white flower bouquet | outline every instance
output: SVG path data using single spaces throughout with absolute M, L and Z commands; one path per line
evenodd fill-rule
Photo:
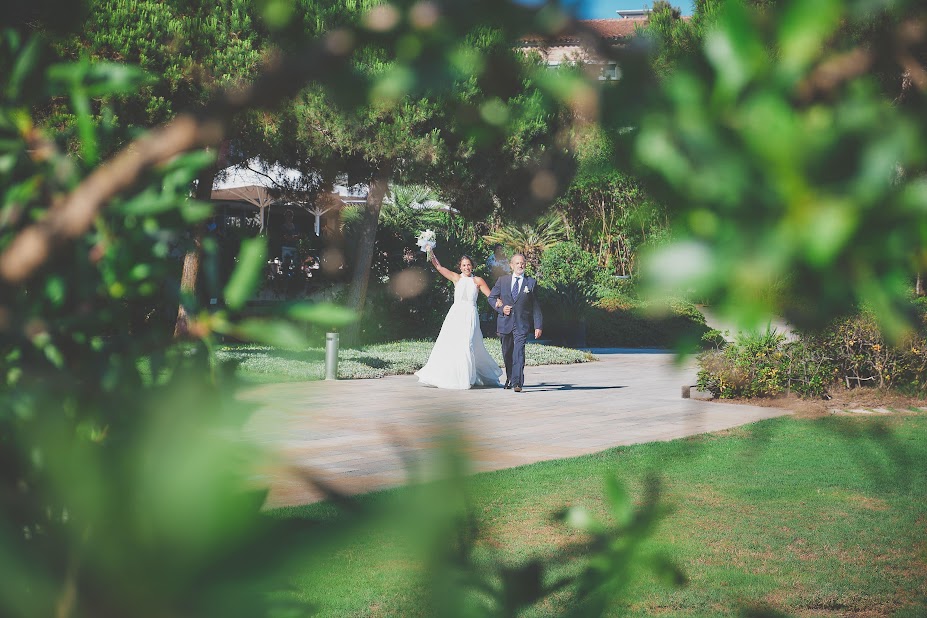
M 427 229 L 419 234 L 417 241 L 417 244 L 420 248 L 422 252 L 429 253 L 436 245 L 435 235 L 434 231 Z

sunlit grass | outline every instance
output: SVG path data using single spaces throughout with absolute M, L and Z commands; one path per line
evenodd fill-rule
M 222 346 L 216 353 L 220 361 L 236 361 L 238 365 L 237 374 L 243 379 L 250 382 L 283 382 L 323 379 L 325 374 L 324 348 L 314 348 L 298 351 L 283 350 L 266 346 L 248 345 Z M 434 345 L 433 341 L 413 340 L 366 346 L 356 349 L 344 348 L 339 351 L 338 378 L 343 379 L 376 378 L 391 375 L 405 375 L 413 373 L 424 365 Z M 588 362 L 596 359 L 591 354 L 573 349 L 529 343 L 526 347 L 526 365 L 567 364 Z M 490 354 L 502 366 L 501 346 L 498 339 L 486 338 L 485 344 Z
M 598 516 L 607 519 L 602 480 L 611 474 L 626 483 L 635 501 L 642 499 L 644 479 L 653 472 L 661 478 L 665 516 L 644 548 L 646 557 L 666 556 L 683 570 L 688 582 L 678 589 L 649 575 L 643 562 L 635 568 L 629 598 L 609 615 L 730 616 L 734 615 L 927 616 L 927 538 L 924 527 L 927 509 L 927 414 L 919 413 L 877 418 L 832 417 L 813 420 L 783 417 L 723 432 L 668 442 L 623 447 L 588 456 L 475 475 L 465 483 L 477 529 L 476 562 L 492 559 L 511 565 L 553 558 L 581 536 L 554 519 L 553 513 L 569 505 L 582 505 Z M 429 572 L 411 557 L 416 535 L 403 535 L 394 523 L 351 535 L 337 554 L 318 562 L 326 567 L 308 570 L 294 581 L 295 597 L 316 603 L 321 615 L 427 615 L 425 579 Z M 343 523 L 329 504 L 279 510 L 277 516 L 312 520 L 322 527 Z M 523 615 L 556 616 L 568 613 L 569 588 Z M 401 488 L 364 497 L 366 505 L 408 504 L 415 489 Z M 551 581 L 576 572 L 576 565 L 555 567 L 546 577 Z

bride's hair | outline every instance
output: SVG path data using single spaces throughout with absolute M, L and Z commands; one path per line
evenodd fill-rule
M 465 260 L 470 261 L 472 267 L 472 265 L 474 265 L 473 259 L 468 255 L 464 254 L 459 258 L 458 263 L 458 267 L 459 269 L 461 263 Z

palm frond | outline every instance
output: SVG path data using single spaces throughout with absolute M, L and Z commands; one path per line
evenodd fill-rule
M 558 214 L 548 213 L 533 223 L 504 225 L 492 232 L 483 236 L 484 241 L 491 244 L 499 244 L 503 246 L 511 253 L 523 253 L 530 264 L 537 268 L 539 264 L 541 254 L 546 250 L 567 238 L 567 228 L 563 220 Z

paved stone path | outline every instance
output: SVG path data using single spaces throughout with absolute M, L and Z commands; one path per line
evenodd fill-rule
M 270 484 L 269 507 L 296 505 L 318 500 L 322 496 L 306 478 L 316 477 L 347 493 L 359 493 L 407 483 L 411 461 L 417 471 L 433 469 L 428 458 L 449 429 L 461 435 L 474 471 L 487 471 L 602 451 L 614 446 L 666 440 L 728 428 L 787 413 L 775 408 L 702 402 L 680 397 L 682 384 L 694 384 L 694 362 L 676 368 L 673 355 L 660 351 L 622 350 L 593 350 L 600 362 L 525 368 L 527 385 L 522 393 L 496 388 L 450 391 L 419 386 L 414 376 L 398 376 L 375 379 L 265 385 L 248 391 L 245 398 L 260 403 L 260 408 L 245 428 L 248 437 L 268 447 L 278 458 L 259 482 Z

